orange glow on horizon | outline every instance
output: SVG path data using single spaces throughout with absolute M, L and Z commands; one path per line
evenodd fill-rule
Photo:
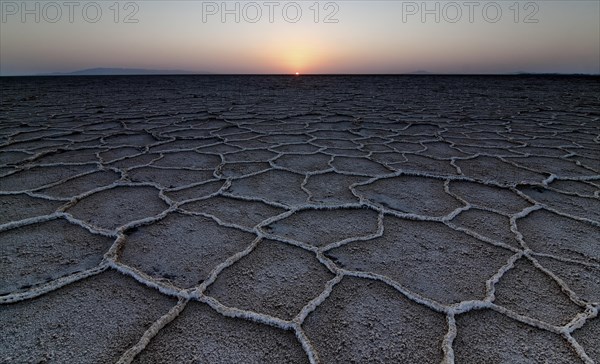
M 262 56 L 265 61 L 263 65 L 274 72 L 278 72 L 290 74 L 298 76 L 302 74 L 318 72 L 328 57 L 331 49 L 316 36 L 310 33 L 304 33 L 300 34 L 294 31 L 286 31 L 271 38 L 262 50 L 265 52 Z

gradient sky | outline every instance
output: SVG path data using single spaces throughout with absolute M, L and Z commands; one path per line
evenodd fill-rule
M 221 14 L 210 15 L 203 21 L 203 9 L 211 2 L 193 1 L 136 1 L 138 23 L 123 23 L 127 10 L 121 1 L 118 22 L 114 21 L 113 1 L 97 1 L 103 13 L 97 23 L 86 22 L 82 15 L 83 6 L 92 2 L 82 1 L 74 8 L 73 23 L 69 21 L 68 7 L 61 5 L 65 0 L 57 1 L 63 14 L 54 24 L 47 21 L 57 17 L 56 9 L 49 5 L 43 10 L 48 1 L 39 1 L 40 21 L 36 23 L 34 14 L 30 14 L 22 21 L 22 8 L 13 15 L 14 5 L 21 7 L 22 1 L 13 2 L 1 0 L 2 22 L 0 26 L 0 75 L 27 75 L 52 72 L 63 72 L 95 67 L 161 69 L 217 73 L 407 73 L 423 70 L 434 73 L 506 73 L 519 72 L 600 73 L 600 1 L 536 1 L 539 10 L 533 18 L 537 23 L 524 22 L 525 16 L 535 9 L 525 1 L 518 1 L 519 15 L 515 20 L 515 1 L 496 1 L 503 12 L 496 23 L 485 20 L 483 9 L 490 1 L 475 2 L 472 23 L 464 1 L 454 2 L 463 13 L 459 21 L 449 22 L 457 16 L 456 8 L 447 1 L 427 2 L 429 10 L 439 6 L 439 23 L 432 13 L 422 22 L 422 1 L 337 1 L 337 23 L 324 23 L 326 1 L 319 2 L 319 22 L 315 23 L 313 7 L 316 1 L 297 1 L 303 13 L 298 22 L 292 24 L 283 17 L 283 6 L 292 2 L 282 1 L 274 9 L 274 23 L 269 22 L 268 7 L 261 1 L 256 1 L 262 12 L 260 20 L 254 24 L 245 20 L 243 8 L 250 1 L 239 1 L 240 22 L 236 23 L 234 15 L 228 15 L 225 23 L 221 23 Z M 487 5 L 489 19 L 496 17 L 495 4 Z M 256 17 L 255 8 L 247 7 L 247 17 Z M 295 17 L 294 5 L 288 5 L 288 17 Z M 95 17 L 94 8 L 88 8 L 88 16 Z M 229 1 L 226 6 L 234 8 L 236 2 Z M 216 3 L 222 11 L 222 1 Z M 36 2 L 28 1 L 32 8 Z

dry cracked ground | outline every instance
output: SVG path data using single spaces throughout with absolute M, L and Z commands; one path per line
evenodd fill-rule
M 0 120 L 0 363 L 301 363 L 600 363 L 600 88 L 596 78 L 487 77 L 184 77 L 2 79 Z

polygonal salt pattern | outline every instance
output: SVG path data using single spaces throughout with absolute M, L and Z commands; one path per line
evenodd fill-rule
M 345 208 L 347 209 L 319 210 L 305 210 L 299 211 L 286 218 L 276 221 L 263 228 L 267 233 L 284 238 L 320 247 L 337 242 L 353 238 L 365 237 L 377 233 L 378 229 L 378 216 L 377 212 L 369 209 L 361 208 Z
M 151 153 L 149 154 L 142 154 L 134 156 L 124 158 L 110 163 L 110 166 L 113 167 L 123 169 L 131 169 L 135 167 L 141 167 L 149 164 L 156 160 L 160 159 L 162 155 Z
M 300 154 L 313 153 L 319 152 L 320 148 L 316 146 L 308 144 L 287 144 L 271 148 L 271 150 L 280 153 Z
M 450 195 L 445 192 L 444 185 L 444 181 L 440 180 L 421 177 L 409 176 L 396 177 L 377 180 L 368 184 L 358 186 L 354 188 L 358 195 L 377 205 L 402 213 L 438 217 L 446 215 L 458 208 L 464 205 Z
M 136 133 L 119 133 L 103 138 L 103 140 L 106 145 L 113 146 L 117 145 L 120 146 L 128 146 L 141 147 L 151 145 L 157 142 L 157 140 L 149 134 L 143 133 L 134 134 Z
M 110 247 L 115 239 L 93 234 L 79 226 L 70 223 L 62 219 L 58 219 L 24 226 L 0 232 L 0 257 L 2 264 L 0 264 L 0 295 L 48 282 L 67 275 L 93 268 L 101 262 L 103 255 Z
M 588 158 L 577 155 L 573 156 L 566 157 L 568 158 L 566 159 L 571 160 L 577 162 L 579 166 L 580 165 L 588 169 L 595 171 L 597 174 L 600 173 L 600 159 L 596 158 Z
M 79 177 L 74 178 L 52 187 L 40 190 L 42 194 L 57 198 L 71 198 L 97 188 L 105 186 L 108 186 L 122 178 L 120 174 L 114 171 L 107 170 L 105 171 L 101 171 L 95 172 Z
M 39 216 L 49 215 L 62 205 L 65 203 L 63 202 L 31 197 L 24 194 L 19 194 L 15 195 L 0 195 L 0 211 L 3 211 L 0 215 L 0 225 L 11 222 Z
M 322 153 L 327 155 L 331 157 L 367 157 L 370 153 L 370 152 L 358 149 L 338 148 L 330 148 L 323 149 Z M 380 162 L 373 158 L 370 159 L 374 161 L 380 163 Z
M 133 186 L 120 186 L 114 188 L 98 191 L 80 200 L 66 211 L 78 219 L 97 227 L 112 230 L 128 223 L 157 215 L 168 208 L 167 204 L 159 198 L 159 191 L 153 187 Z
M 216 217 L 225 223 L 238 225 L 251 229 L 268 218 L 278 215 L 286 211 L 286 210 L 268 205 L 261 202 L 249 201 L 228 197 L 218 196 L 197 201 L 182 205 L 181 208 L 187 211 L 212 215 Z
M 87 149 L 71 150 L 58 150 L 54 152 L 50 152 L 34 160 L 33 163 L 38 164 L 50 164 L 59 163 L 63 164 L 86 163 L 94 163 L 99 161 L 97 153 L 101 152 L 105 149 L 91 148 L 85 148 Z
M 581 218 L 592 220 L 600 223 L 600 200 L 597 198 L 591 198 L 575 196 L 562 193 L 535 186 L 525 186 L 519 190 L 536 201 L 547 206 L 549 208 L 554 209 L 562 213 Z
M 276 170 L 274 171 L 269 171 L 238 180 L 234 180 L 227 192 L 236 196 L 270 200 L 271 201 L 287 205 L 296 205 L 305 203 L 308 196 L 301 188 L 301 184 L 304 179 L 301 175 L 285 171 Z
M 164 188 L 178 188 L 197 183 L 209 181 L 215 178 L 212 171 L 202 170 L 165 169 L 150 167 L 141 167 L 130 170 L 126 173 L 132 182 L 142 182 L 155 183 Z
M 510 218 L 493 212 L 474 208 L 463 211 L 450 221 L 450 225 L 473 232 L 485 238 L 517 248 L 521 248 L 516 236 L 511 230 Z
M 152 166 L 174 168 L 188 168 L 208 170 L 212 170 L 218 166 L 221 162 L 221 160 L 218 156 L 193 152 L 173 152 L 169 153 L 164 153 L 162 158 L 152 163 Z
M 265 172 L 271 169 L 271 164 L 264 162 L 245 162 L 243 163 L 226 163 L 218 167 L 215 173 L 215 175 L 221 178 L 239 178 L 244 177 L 262 172 Z
M 20 142 L 10 142 L 6 144 L 0 145 L 0 151 L 35 151 L 36 153 L 40 153 L 52 151 L 56 150 L 56 149 L 65 145 L 64 141 L 48 140 L 43 140 L 36 140 Z
M 271 146 L 270 144 L 256 139 L 250 139 L 242 140 L 244 139 L 240 140 L 231 140 L 227 141 L 227 144 L 230 145 L 246 150 L 257 149 L 265 149 Z
M 221 141 L 215 138 L 213 139 L 190 139 L 176 140 L 163 143 L 149 147 L 149 151 L 153 153 L 165 152 L 166 153 L 171 152 L 175 152 L 192 151 L 203 146 L 215 144 Z
M 473 155 L 479 155 L 491 157 L 510 157 L 521 157 L 523 154 L 521 147 L 516 147 L 511 149 L 497 148 L 489 147 L 482 149 L 481 147 L 475 146 L 455 145 L 455 148 L 465 153 Z
M 435 158 L 446 159 L 450 159 L 453 157 L 464 157 L 470 155 L 460 151 L 449 144 L 444 142 L 432 142 L 423 144 L 427 149 L 419 154 Z
M 103 363 L 116 362 L 127 349 L 137 342 L 139 338 L 150 325 L 168 311 L 177 301 L 164 295 L 114 271 L 109 271 L 72 284 L 38 298 L 17 304 L 4 305 L 0 311 L 0 320 L 3 324 L 3 333 L 0 337 L 0 344 L 3 348 L 0 358 L 1 362 L 24 363 L 57 362 L 68 363 Z
M 532 156 L 547 157 L 559 157 L 564 156 L 568 154 L 564 149 L 555 148 L 535 147 L 521 147 L 513 150 L 520 152 L 518 153 L 527 154 Z
M 337 204 L 356 203 L 359 201 L 358 197 L 353 194 L 350 188 L 351 185 L 366 181 L 367 177 L 350 176 L 342 175 L 331 172 L 329 173 L 313 175 L 309 177 L 305 187 L 310 193 L 309 201 L 314 203 L 325 204 Z
M 506 273 L 496 285 L 495 298 L 494 303 L 512 310 L 520 314 L 534 318 L 558 326 L 567 325 L 578 313 L 582 312 L 582 308 L 573 303 L 561 290 L 560 286 L 548 276 L 538 269 L 529 261 L 522 259 L 515 263 L 514 267 Z
M 557 363 L 563 364 L 583 363 L 566 341 L 557 334 L 532 327 L 511 319 L 497 312 L 487 310 L 483 311 L 473 311 L 456 317 L 457 333 L 454 343 L 454 353 L 456 362 L 473 363 Z
M 319 138 L 314 140 L 310 141 L 310 143 L 316 146 L 320 147 L 335 148 L 348 149 L 350 150 L 358 148 L 358 144 L 350 140 L 328 139 Z
M 254 250 L 234 265 L 224 270 L 206 292 L 207 295 L 215 298 L 227 306 L 253 311 L 289 320 L 295 317 L 308 302 L 316 297 L 318 292 L 324 291 L 326 281 L 333 279 L 333 274 L 320 264 L 314 254 L 294 246 L 274 241 L 266 240 L 260 242 Z
M 226 154 L 224 156 L 226 162 L 266 162 L 272 159 L 278 155 L 273 152 L 265 150 L 250 150 L 246 151 L 238 152 Z
M 53 130 L 40 130 L 39 131 L 33 130 L 30 132 L 21 132 L 13 135 L 11 139 L 15 141 L 33 140 L 37 140 L 46 137 L 55 137 L 67 135 L 71 134 L 65 131 Z
M 112 148 L 98 154 L 104 163 L 108 163 L 125 158 L 135 156 L 143 152 L 145 150 L 140 148 L 128 147 L 118 147 L 116 148 Z
M 256 237 L 255 235 L 219 225 L 210 218 L 199 216 L 190 216 L 179 214 L 170 214 L 164 219 L 150 225 L 137 227 L 128 232 L 123 250 L 119 259 L 123 263 L 133 267 L 156 279 L 169 281 L 176 286 L 183 288 L 193 287 L 202 283 L 216 266 L 229 257 L 245 249 Z
M 487 209 L 496 210 L 505 214 L 515 214 L 532 205 L 532 204 L 509 189 L 486 185 L 473 182 L 459 181 L 452 181 L 449 185 L 449 191 L 453 194 L 473 205 Z
M 600 264 L 600 250 L 598 247 L 600 240 L 600 227 L 555 214 L 545 210 L 539 210 L 531 213 L 525 217 L 517 220 L 517 226 L 519 230 L 523 235 L 523 239 L 529 248 L 536 252 L 556 255 L 560 257 L 573 259 L 595 264 Z
M 446 332 L 444 316 L 417 304 L 403 296 L 392 288 L 380 282 L 347 277 L 334 287 L 330 297 L 305 320 L 304 327 L 309 338 L 325 363 L 372 362 L 389 363 L 440 363 L 442 358 L 441 343 Z
M 600 362 L 600 348 L 597 343 L 598 343 L 598 337 L 600 337 L 600 317 L 596 317 L 595 319 L 590 320 L 581 328 L 577 330 L 573 333 L 573 337 L 580 343 L 585 350 L 587 355 L 595 362 Z
M 325 131 L 320 131 L 312 132 L 309 134 L 317 138 L 327 138 L 343 140 L 350 140 L 357 139 L 359 136 L 347 131 L 329 131 L 323 130 Z
M 1 338 L 1 362 L 131 362 L 187 362 L 467 362 L 598 362 L 596 308 L 599 299 L 598 208 L 600 162 L 593 79 L 538 78 L 533 86 L 529 79 L 429 78 L 306 78 L 203 77 L 185 78 L 87 79 L 70 79 L 72 98 L 52 79 L 3 79 L 0 121 L 0 238 L 9 237 L 2 259 L 7 288 L 0 293 L 1 323 L 8 334 Z M 516 97 L 511 90 L 527 90 L 527 98 Z M 89 276 L 113 267 L 131 278 L 111 271 Z M 113 230 L 128 223 L 128 231 Z
M 210 130 L 196 129 L 183 129 L 169 132 L 162 132 L 160 135 L 170 137 L 177 137 L 195 139 L 207 137 L 211 136 Z
M 455 167 L 447 160 L 438 160 L 426 156 L 405 154 L 405 161 L 400 161 L 390 164 L 390 167 L 397 171 L 422 174 L 444 175 L 457 175 L 458 173 Z
M 554 258 L 540 256 L 536 258 L 541 265 L 546 269 L 548 269 L 560 279 L 582 299 L 585 301 L 597 304 L 600 304 L 600 267 L 597 266 L 559 260 Z
M 203 183 L 166 192 L 166 196 L 178 202 L 182 202 L 188 200 L 203 198 L 216 193 L 224 186 L 224 182 L 221 180 L 216 180 Z
M 183 363 L 207 362 L 212 363 L 264 363 L 268 362 L 279 363 L 308 363 L 306 356 L 293 333 L 269 326 L 237 318 L 226 317 L 214 311 L 206 305 L 195 302 L 190 302 L 181 314 L 172 322 L 158 333 L 148 346 L 136 359 L 133 363 L 146 363 L 151 362 L 168 363 L 173 361 Z
M 24 161 L 25 160 L 32 157 L 32 154 L 20 151 L 0 151 L 0 165 L 8 165 L 17 164 Z
M 366 158 L 339 157 L 335 157 L 331 164 L 335 169 L 338 172 L 353 174 L 364 176 L 372 176 L 372 177 L 389 174 L 393 172 L 392 170 L 378 163 Z
M 480 156 L 474 159 L 462 160 L 457 160 L 455 163 L 461 170 L 464 175 L 481 182 L 492 182 L 507 186 L 512 186 L 524 183 L 540 183 L 548 177 L 548 175 L 532 171 L 512 165 L 497 158 L 484 156 Z
M 216 154 L 214 155 L 232 153 L 237 152 L 241 150 L 241 148 L 231 145 L 223 143 L 219 143 L 219 144 L 204 146 L 206 147 L 197 148 L 196 150 L 201 153 L 208 154 Z
M 452 137 L 448 139 L 447 137 L 448 141 L 455 143 L 457 148 L 460 148 L 464 146 L 472 146 L 482 148 L 495 148 L 502 149 L 517 148 L 522 145 L 515 142 L 511 142 L 506 140 L 501 139 L 483 138 L 477 138 L 472 136 L 468 138 Z
M 97 167 L 94 165 L 83 165 L 81 166 L 43 166 L 17 171 L 17 172 L 0 178 L 0 190 L 8 192 L 31 190 L 52 184 L 90 172 L 94 171 Z
M 563 147 L 567 148 L 572 147 L 576 146 L 570 141 L 564 139 L 558 138 L 551 138 L 537 137 L 532 140 L 528 143 L 530 146 L 537 147 Z
M 308 155 L 296 154 L 287 154 L 277 158 L 274 162 L 274 164 L 280 167 L 285 168 L 300 173 L 317 172 L 327 170 L 333 168 L 328 164 L 331 158 L 332 157 L 322 154 L 312 154 Z
M 591 176 L 596 175 L 596 173 L 583 167 L 579 166 L 573 162 L 558 158 L 542 157 L 533 157 L 518 158 L 510 158 L 511 161 L 521 166 L 534 170 L 553 174 L 559 177 L 567 178 L 572 177 Z
M 370 158 L 376 162 L 383 164 L 386 164 L 392 168 L 396 169 L 394 164 L 408 161 L 407 160 L 406 155 L 400 153 L 394 152 L 375 152 L 370 155 Z
M 468 300 L 484 299 L 486 292 L 486 281 L 494 275 L 506 262 L 512 254 L 508 251 L 477 240 L 465 234 L 453 230 L 441 223 L 435 222 L 405 220 L 386 215 L 384 222 L 385 229 L 383 236 L 372 240 L 356 242 L 328 251 L 326 255 L 342 268 L 362 272 L 369 272 L 387 276 L 413 292 L 436 301 L 447 304 Z
M 410 152 L 411 153 L 423 151 L 427 150 L 427 148 L 421 144 L 419 143 L 414 142 L 406 141 L 406 139 L 402 138 L 401 141 L 397 141 L 387 144 L 388 146 L 393 148 L 395 150 L 400 153 Z
M 561 180 L 554 180 L 549 186 L 550 188 L 558 190 L 559 192 L 568 193 L 573 193 L 590 197 L 594 196 L 596 193 L 600 192 L 600 187 L 596 186 L 591 183 L 581 182 L 577 181 Z

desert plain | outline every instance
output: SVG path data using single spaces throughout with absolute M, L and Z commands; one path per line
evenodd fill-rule
M 504 77 L 416 76 L 110 76 L 86 77 L 3 78 L 0 88 L 0 363 L 600 363 L 600 85 L 597 77 L 508 76 Z

